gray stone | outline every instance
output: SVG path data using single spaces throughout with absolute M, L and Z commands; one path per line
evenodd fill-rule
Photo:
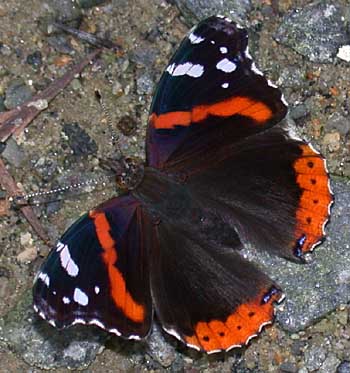
M 320 368 L 323 362 L 325 361 L 326 357 L 326 351 L 323 347 L 319 346 L 312 346 L 306 350 L 304 355 L 306 368 L 310 371 L 313 371 Z
M 11 48 L 7 45 L 5 44 L 1 44 L 0 47 L 0 54 L 4 55 L 5 56 L 10 56 L 12 52 Z
M 4 103 L 7 109 L 11 109 L 16 107 L 29 100 L 32 96 L 32 90 L 27 86 L 23 80 L 19 78 L 12 81 L 8 87 L 5 94 L 5 101 Z
M 176 358 L 176 354 L 174 346 L 175 342 L 171 344 L 166 342 L 165 338 L 165 334 L 162 329 L 158 324 L 154 323 L 153 326 L 151 335 L 147 338 L 147 346 L 148 354 L 157 362 L 162 366 L 166 368 L 172 365 Z
M 16 167 L 19 167 L 26 158 L 26 156 L 22 149 L 17 145 L 16 141 L 12 138 L 11 138 L 6 142 L 6 146 L 2 153 L 3 158 L 6 159 L 8 163 Z
M 278 80 L 277 85 L 284 88 L 301 88 L 303 84 L 305 81 L 305 70 L 299 67 L 293 66 L 289 66 L 289 67 L 282 70 Z
M 27 56 L 26 61 L 29 64 L 34 68 L 39 68 L 42 64 L 42 55 L 40 51 L 38 50 L 37 50 Z
M 275 36 L 277 41 L 293 49 L 313 62 L 328 63 L 332 62 L 332 58 L 335 57 L 340 46 L 349 42 L 346 30 L 346 21 L 343 15 L 345 10 L 335 2 L 321 1 L 306 6 L 302 9 L 294 10 L 286 15 L 283 19 L 279 27 Z
M 342 361 L 338 366 L 336 372 L 339 373 L 350 373 L 350 361 Z
M 298 368 L 296 364 L 289 362 L 283 362 L 279 367 L 279 371 L 282 373 L 294 373 L 298 372 Z
M 79 24 L 82 16 L 80 8 L 77 6 L 75 1 L 67 0 L 47 0 L 46 2 L 48 7 L 51 14 L 53 14 L 55 20 L 59 21 L 66 24 L 68 22 L 70 26 L 77 27 Z
M 138 77 L 136 82 L 137 84 L 137 93 L 141 95 L 144 94 L 150 94 L 153 92 L 155 83 L 154 80 L 150 74 L 146 73 L 145 73 Z
M 2 112 L 6 110 L 5 103 L 4 104 L 5 99 L 3 95 L 2 97 L 0 94 L 0 112 Z
M 84 9 L 88 9 L 93 7 L 96 6 L 101 5 L 107 1 L 105 0 L 77 0 L 77 4 L 82 8 Z
M 325 128 L 327 132 L 329 132 L 333 130 L 335 130 L 341 134 L 341 135 L 345 136 L 349 133 L 350 129 L 350 118 L 345 117 L 340 114 L 340 113 L 336 112 L 331 116 L 325 125 Z
M 63 125 L 63 130 L 67 136 L 69 145 L 72 150 L 74 155 L 79 156 L 86 156 L 90 154 L 96 154 L 98 148 L 96 143 L 82 127 L 77 123 L 67 123 Z
M 52 46 L 56 51 L 64 54 L 68 54 L 72 53 L 74 49 L 72 48 L 67 39 L 65 35 L 53 35 L 48 37 L 47 36 L 47 40 L 48 44 Z
M 319 373 L 336 373 L 338 365 L 339 365 L 340 361 L 334 354 L 329 354 L 326 359 L 321 366 L 319 370 Z
M 209 1 L 205 0 L 174 0 L 174 2 L 184 17 L 188 24 L 193 25 L 200 20 L 210 16 L 219 14 L 224 15 L 240 23 L 244 24 L 247 18 L 248 14 L 251 9 L 251 0 L 226 0 L 228 1 L 216 0 Z
M 21 302 L 4 317 L 0 319 L 0 342 L 7 345 L 11 350 L 20 355 L 27 364 L 43 369 L 50 370 L 62 367 L 72 369 L 79 369 L 86 368 L 104 348 L 104 344 L 109 336 L 104 332 L 94 327 L 75 327 L 59 332 L 37 316 L 32 309 L 32 300 L 30 290 L 23 298 Z
M 147 67 L 145 68 L 150 68 L 154 65 L 156 60 L 159 53 L 155 48 L 149 45 L 149 43 L 143 43 L 143 44 L 139 46 L 132 51 L 130 55 L 130 60 L 138 64 Z
M 302 103 L 303 104 L 300 104 L 290 108 L 290 110 L 289 114 L 292 119 L 296 121 L 309 115 L 310 111 L 306 105 Z

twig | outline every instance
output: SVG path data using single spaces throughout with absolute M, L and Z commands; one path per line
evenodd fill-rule
M 0 159 L 0 183 L 4 190 L 5 189 L 10 197 L 14 197 L 14 196 L 23 194 L 23 190 L 16 183 L 6 168 L 5 163 Z M 36 233 L 45 243 L 49 244 L 50 241 L 48 236 L 34 213 L 33 209 L 27 205 L 25 206 L 21 206 L 19 207 L 22 213 L 28 222 Z
M 72 35 L 73 35 L 79 39 L 88 43 L 96 47 L 103 47 L 109 49 L 111 49 L 117 51 L 122 49 L 121 45 L 114 43 L 111 41 L 107 39 L 100 38 L 90 33 L 73 28 L 57 22 L 53 22 L 52 24 L 56 27 Z
M 0 141 L 4 142 L 13 134 L 18 136 L 32 121 L 39 113 L 47 108 L 50 101 L 58 95 L 74 78 L 78 74 L 103 50 L 97 49 L 84 58 L 81 62 L 74 66 L 60 78 L 51 83 L 45 90 L 35 96 L 30 100 L 18 107 L 14 109 L 0 114 Z M 18 186 L 10 174 L 0 157 L 0 184 L 7 192 L 10 197 L 13 197 L 24 194 L 24 190 Z M 24 206 L 19 206 L 20 210 L 29 223 L 37 234 L 45 243 L 49 244 L 49 238 L 33 210 L 28 204 Z
M 0 142 L 5 142 L 13 133 L 17 136 L 26 128 L 39 113 L 47 108 L 50 101 L 60 93 L 74 78 L 78 74 L 82 71 L 84 67 L 90 63 L 103 49 L 97 49 L 85 57 L 81 62 L 74 66 L 61 77 L 53 82 L 44 90 L 40 93 L 36 95 L 31 99 L 20 106 L 16 108 L 0 114 Z

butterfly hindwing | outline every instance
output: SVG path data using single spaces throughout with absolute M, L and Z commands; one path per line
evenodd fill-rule
M 328 220 L 333 197 L 329 187 L 329 178 L 323 157 L 303 141 L 291 138 L 282 130 L 276 128 L 248 138 L 237 146 L 235 145 L 222 150 L 222 162 L 220 150 L 216 155 L 216 160 L 212 159 L 207 162 L 211 167 L 191 175 L 186 182 L 193 194 L 193 198 L 200 200 L 208 205 L 214 205 L 228 224 L 235 228 L 243 242 L 252 244 L 258 249 L 263 249 L 292 260 L 302 260 L 305 253 L 312 250 L 315 245 L 321 242 L 324 236 L 324 224 Z
M 148 218 L 143 212 L 139 203 L 130 195 L 112 199 L 81 217 L 77 222 L 70 227 L 52 251 L 37 275 L 34 286 L 34 306 L 40 315 L 58 328 L 62 328 L 79 323 L 96 325 L 113 333 L 128 338 L 140 338 L 146 336 L 150 329 L 152 317 L 152 308 L 149 284 L 149 273 L 147 240 Z
M 227 249 L 199 240 L 187 230 L 182 230 L 174 224 L 164 222 L 157 227 L 157 242 L 153 244 L 154 252 L 151 261 L 151 285 L 156 313 L 164 329 L 191 347 L 210 353 L 229 349 L 246 344 L 251 338 L 259 333 L 263 326 L 272 322 L 274 315 L 274 302 L 281 300 L 281 293 L 278 287 L 256 267 L 243 259 L 237 251 Z M 238 239 L 232 247 L 241 246 Z

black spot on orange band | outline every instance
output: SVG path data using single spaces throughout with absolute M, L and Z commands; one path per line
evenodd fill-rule
M 248 341 L 250 337 L 257 335 L 265 324 L 272 322 L 274 315 L 274 309 L 273 304 L 281 299 L 281 291 L 274 287 L 272 289 L 263 291 L 254 299 L 237 307 L 231 315 L 229 315 L 225 321 L 217 320 L 213 320 L 209 322 L 198 322 L 195 326 L 194 335 L 185 337 L 185 342 L 190 345 L 198 348 L 207 352 L 226 350 L 232 347 L 244 345 Z
M 296 218 L 297 222 L 295 230 L 295 255 L 299 256 L 311 250 L 313 246 L 322 239 L 324 234 L 323 229 L 323 224 L 327 221 L 329 213 L 329 207 L 333 200 L 329 185 L 329 177 L 322 157 L 317 153 L 307 144 L 300 145 L 302 152 L 301 156 L 294 163 L 293 167 L 296 173 L 296 180 L 301 190 L 301 195 L 296 213 Z

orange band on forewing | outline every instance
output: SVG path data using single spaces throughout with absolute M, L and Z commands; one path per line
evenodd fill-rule
M 281 298 L 281 293 L 274 294 L 267 303 L 262 304 L 263 292 L 250 302 L 239 305 L 236 309 L 225 321 L 215 320 L 208 322 L 198 322 L 195 327 L 194 335 L 185 337 L 185 342 L 190 345 L 195 346 L 207 352 L 222 350 L 226 350 L 232 347 L 244 345 L 251 337 L 259 333 L 262 326 L 267 323 L 271 322 L 274 316 L 273 303 Z
M 175 125 L 188 126 L 192 123 L 197 123 L 205 119 L 210 115 L 216 116 L 227 117 L 235 115 L 241 115 L 250 118 L 258 123 L 264 123 L 272 118 L 272 111 L 265 103 L 251 99 L 251 98 L 238 96 L 230 98 L 224 101 L 209 105 L 204 105 L 196 106 L 190 111 L 180 111 L 170 112 L 158 115 L 152 113 L 150 117 L 150 121 L 156 129 L 171 129 L 175 127 Z
M 152 113 L 150 117 L 150 122 L 152 122 L 155 128 L 158 129 L 170 129 L 174 128 L 175 123 L 176 125 L 189 126 L 191 123 L 191 112 L 181 111 L 177 111 L 175 112 L 171 112 L 157 116 L 155 113 Z
M 103 250 L 102 258 L 107 267 L 110 281 L 111 291 L 111 295 L 117 307 L 121 309 L 127 318 L 138 323 L 143 322 L 145 317 L 145 309 L 143 305 L 138 304 L 127 290 L 125 280 L 122 274 L 115 265 L 118 259 L 116 243 L 110 233 L 110 225 L 104 213 L 103 212 L 91 211 L 88 216 L 94 220 L 95 229 L 100 244 Z
M 329 177 L 326 170 L 323 158 L 318 154 L 308 145 L 301 145 L 302 153 L 300 157 L 294 163 L 293 167 L 296 173 L 296 180 L 302 191 L 296 215 L 297 224 L 295 230 L 295 239 L 297 240 L 305 234 L 305 241 L 301 248 L 303 253 L 307 252 L 324 236 L 323 226 L 329 215 L 329 207 L 333 198 L 329 188 Z

